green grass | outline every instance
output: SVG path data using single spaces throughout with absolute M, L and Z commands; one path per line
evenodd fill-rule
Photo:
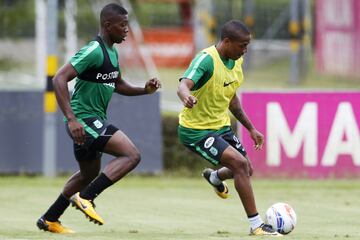
M 61 219 L 65 225 L 74 229 L 78 232 L 70 236 L 57 235 L 40 231 L 35 227 L 35 221 L 47 208 L 58 195 L 65 178 L 58 178 L 50 180 L 38 177 L 0 177 L 0 214 L 0 239 L 78 239 L 106 239 L 167 240 L 171 239 L 182 240 L 217 239 L 221 240 L 240 239 L 255 239 L 247 235 L 249 230 L 245 214 L 232 185 L 230 189 L 232 196 L 226 200 L 218 198 L 201 178 L 149 177 L 129 176 L 106 191 L 96 201 L 98 211 L 105 220 L 105 226 L 98 226 L 87 221 L 82 213 L 72 208 L 67 210 Z M 292 239 L 321 240 L 360 239 L 360 197 L 360 182 L 355 180 L 323 180 L 319 181 L 301 180 L 265 180 L 255 180 L 253 184 L 256 195 L 258 208 L 262 215 L 272 203 L 283 201 L 292 204 L 298 216 L 298 224 L 295 229 L 286 239 Z

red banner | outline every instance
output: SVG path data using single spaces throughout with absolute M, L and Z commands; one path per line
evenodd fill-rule
M 158 67 L 186 67 L 190 62 L 194 55 L 195 47 L 193 41 L 193 32 L 192 28 L 168 28 L 164 29 L 160 28 L 153 28 L 149 29 L 143 29 L 145 46 L 146 46 L 154 59 L 155 63 Z

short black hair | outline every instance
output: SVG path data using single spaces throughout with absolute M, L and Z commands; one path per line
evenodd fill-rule
M 228 38 L 231 40 L 235 40 L 238 39 L 239 35 L 249 35 L 250 33 L 249 29 L 247 28 L 245 24 L 238 20 L 231 20 L 227 22 L 226 22 L 221 29 L 221 40 L 225 40 L 223 39 Z
M 128 13 L 126 9 L 120 5 L 115 3 L 110 3 L 103 7 L 100 14 L 100 22 L 102 23 L 112 17 L 116 15 L 127 15 Z

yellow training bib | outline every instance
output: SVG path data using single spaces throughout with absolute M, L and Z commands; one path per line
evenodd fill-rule
M 228 114 L 229 103 L 236 93 L 237 88 L 243 83 L 243 74 L 241 66 L 244 59 L 241 58 L 235 61 L 235 65 L 232 69 L 228 69 L 224 64 L 215 46 L 213 46 L 202 50 L 212 57 L 214 65 L 213 75 L 199 90 L 192 91 L 192 95 L 196 97 L 198 100 L 197 104 L 192 108 L 188 108 L 184 107 L 179 116 L 179 122 L 182 126 L 193 129 L 219 129 L 224 126 L 230 126 L 230 118 Z

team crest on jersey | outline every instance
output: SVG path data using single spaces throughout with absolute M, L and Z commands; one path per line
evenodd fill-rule
M 103 127 L 103 125 L 99 120 L 95 120 L 93 123 L 96 128 L 101 129 L 99 128 Z
M 108 86 L 114 88 L 115 88 L 115 83 L 103 83 L 104 86 Z
M 215 156 L 218 154 L 218 150 L 214 147 L 211 147 L 210 150 L 209 150 L 212 155 Z
M 204 146 L 206 148 L 210 148 L 213 144 L 215 140 L 215 138 L 214 137 L 210 137 L 205 141 Z

